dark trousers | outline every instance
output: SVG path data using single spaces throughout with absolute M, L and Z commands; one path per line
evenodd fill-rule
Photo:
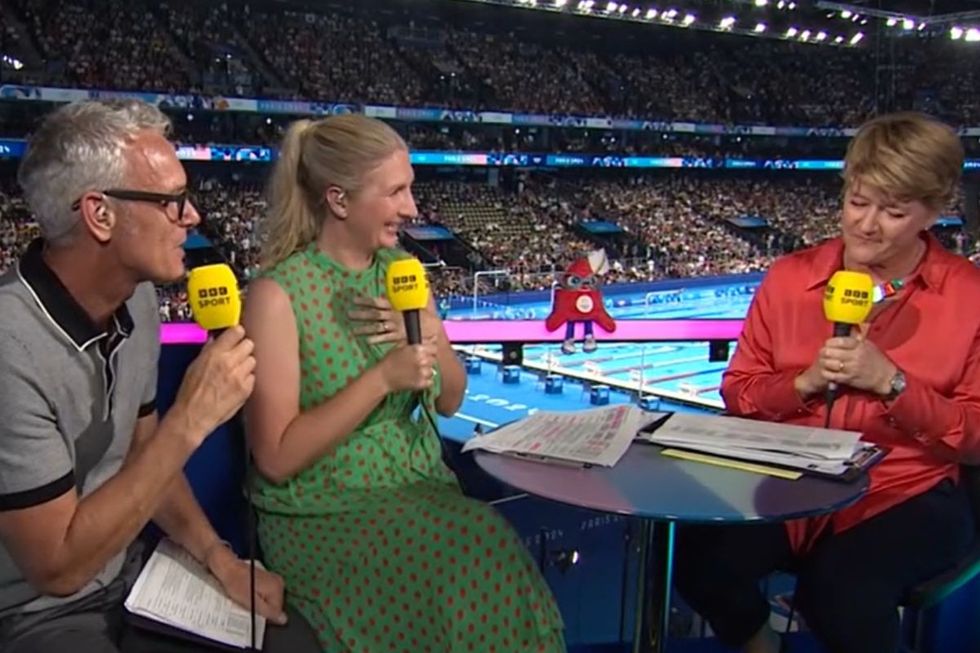
M 100 591 L 72 603 L 34 613 L 13 615 L 0 619 L 0 653 L 217 653 L 219 645 L 197 644 L 181 638 L 163 635 L 137 628 L 127 623 L 123 602 L 142 565 L 142 548 L 134 546 L 119 577 Z M 287 608 L 288 622 L 286 626 L 267 625 L 263 651 L 267 653 L 322 653 L 314 631 L 297 611 Z
M 770 607 L 758 584 L 761 578 L 778 569 L 797 573 L 795 604 L 816 637 L 830 653 L 896 653 L 899 643 L 898 605 L 905 590 L 952 566 L 971 544 L 975 530 L 965 493 L 949 480 L 842 533 L 824 535 L 804 558 L 794 556 L 783 524 L 743 526 L 690 526 L 678 530 L 675 586 L 685 601 L 708 621 L 722 643 L 738 648 L 746 643 L 769 619 Z

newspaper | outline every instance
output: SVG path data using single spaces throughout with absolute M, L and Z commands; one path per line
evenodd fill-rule
M 836 463 L 852 459 L 861 449 L 861 432 L 837 430 L 760 421 L 731 417 L 677 413 L 651 433 L 641 433 L 639 438 L 662 445 L 692 448 L 721 455 L 731 453 L 752 454 L 754 459 L 763 460 L 765 454 L 811 460 L 815 463 L 827 462 Z
M 638 438 L 663 446 L 696 451 L 716 456 L 777 465 L 814 473 L 841 477 L 856 468 L 875 461 L 882 453 L 874 446 L 860 441 L 861 432 L 836 430 L 759 421 L 730 417 L 676 413 L 655 428 L 638 434 Z
M 236 604 L 224 593 L 217 580 L 188 553 L 170 540 L 163 539 L 159 544 L 139 576 L 125 602 L 126 609 L 135 614 L 229 646 L 246 649 L 251 646 L 251 616 L 248 610 Z M 256 615 L 256 648 L 261 649 L 266 623 L 264 618 Z
M 565 461 L 584 465 L 613 466 L 624 455 L 640 428 L 662 414 L 646 412 L 631 404 L 621 404 L 601 408 L 571 412 L 540 411 L 529 417 L 506 425 L 488 434 L 472 438 L 462 447 L 464 452 L 478 449 L 548 461 Z

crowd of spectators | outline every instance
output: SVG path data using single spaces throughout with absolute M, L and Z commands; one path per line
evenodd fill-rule
M 415 223 L 447 226 L 473 257 L 441 260 L 429 272 L 437 296 L 472 295 L 475 270 L 509 270 L 507 275 L 486 276 L 478 293 L 549 289 L 570 262 L 594 249 L 605 247 L 612 267 L 602 280 L 605 284 L 764 271 L 774 258 L 786 251 L 813 244 L 835 233 L 840 201 L 838 185 L 826 178 L 661 174 L 612 179 L 575 180 L 540 177 L 525 178 L 508 191 L 476 183 L 443 180 L 420 182 L 415 190 L 420 213 Z M 208 225 L 206 232 L 246 283 L 258 273 L 260 243 L 256 225 L 267 208 L 261 187 L 253 181 L 204 177 L 193 189 L 193 198 Z M 0 270 L 8 268 L 38 231 L 31 214 L 10 180 L 0 183 Z M 190 318 L 182 285 L 159 288 L 161 318 L 168 322 Z M 625 232 L 614 242 L 589 237 L 579 226 L 584 220 L 604 220 L 618 224 Z M 971 255 L 977 250 L 962 229 L 937 229 L 946 246 L 959 254 Z M 733 219 L 747 216 L 763 217 L 769 228 L 745 229 L 732 224 Z M 957 205 L 947 215 L 957 215 Z
M 46 63 L 44 80 L 74 87 L 97 87 L 171 92 L 193 90 L 186 62 L 148 4 L 116 0 L 4 0 L 14 5 Z
M 980 103 L 975 92 L 979 81 L 971 50 L 947 39 L 903 39 L 893 48 L 847 48 L 691 32 L 667 27 L 651 28 L 648 47 L 616 50 L 611 30 L 600 48 L 589 39 L 568 37 L 560 43 L 544 30 L 507 33 L 494 28 L 493 21 L 470 24 L 429 14 L 424 31 L 397 10 L 369 14 L 353 5 L 340 9 L 311 5 L 309 9 L 274 10 L 245 2 L 199 3 L 171 0 L 167 4 L 135 0 L 0 0 L 19 18 L 46 64 L 45 70 L 23 72 L 25 80 L 72 86 L 184 92 L 203 88 L 284 98 L 410 106 L 442 106 L 547 113 L 758 124 L 855 125 L 882 108 L 922 108 L 958 123 L 980 122 Z M 632 29 L 600 24 L 601 30 Z
M 373 20 L 336 14 L 304 13 L 278 10 L 274 12 L 256 9 L 251 11 L 249 19 L 241 23 L 243 32 L 257 50 L 295 91 L 298 96 L 314 100 L 385 104 L 415 105 L 421 102 L 421 80 L 398 53 L 394 45 Z
M 210 93 L 409 106 L 445 106 L 508 111 L 714 122 L 825 126 L 856 125 L 879 109 L 879 89 L 888 88 L 890 108 L 919 108 L 959 123 L 980 123 L 979 74 L 960 44 L 921 39 L 916 47 L 896 47 L 884 68 L 872 48 L 847 49 L 659 29 L 643 48 L 595 47 L 589 39 L 568 39 L 557 45 L 551 35 L 526 30 L 504 33 L 490 24 L 426 17 L 424 27 L 395 11 L 367 15 L 354 7 L 275 10 L 246 2 L 191 3 L 184 0 L 0 0 L 0 45 L 32 43 L 45 65 L 21 72 L 23 81 L 76 87 Z M 522 177 L 499 187 L 442 179 L 418 184 L 419 223 L 441 224 L 452 231 L 462 248 L 433 247 L 431 277 L 440 295 L 471 294 L 474 269 L 507 269 L 508 275 L 486 277 L 482 291 L 548 289 L 572 260 L 604 245 L 613 255 L 605 284 L 764 270 L 776 255 L 818 242 L 836 231 L 840 182 L 831 176 L 727 175 L 697 171 L 610 177 Z M 412 149 L 615 153 L 712 158 L 840 158 L 845 140 L 838 138 L 741 137 L 574 128 L 395 122 Z M 256 224 L 266 207 L 258 182 L 204 177 L 194 194 L 213 238 L 245 281 L 257 274 L 259 246 Z M 277 144 L 291 116 L 172 109 L 177 139 L 184 142 Z M 9 267 L 38 229 L 9 179 L 0 183 L 0 270 Z M 0 105 L 0 137 L 28 135 L 38 115 L 30 103 L 8 102 Z M 160 288 L 161 316 L 167 321 L 189 317 L 182 287 Z M 939 230 L 948 247 L 967 256 L 976 251 L 962 230 Z M 579 223 L 595 219 L 613 222 L 624 230 L 616 238 L 590 235 Z M 740 217 L 763 217 L 766 228 L 749 229 L 734 223 Z M 964 140 L 969 153 L 980 147 L 975 138 Z

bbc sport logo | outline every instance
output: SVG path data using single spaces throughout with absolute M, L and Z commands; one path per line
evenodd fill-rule
M 413 274 L 414 275 L 409 275 L 393 277 L 392 280 L 393 288 L 394 292 L 409 292 L 418 289 L 419 286 L 417 276 Z
M 199 308 L 203 308 L 226 305 L 232 301 L 227 287 L 221 286 L 222 287 L 202 288 L 198 290 L 196 303 Z

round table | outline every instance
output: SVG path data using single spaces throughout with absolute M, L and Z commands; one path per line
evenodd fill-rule
M 659 446 L 635 442 L 614 467 L 584 467 L 535 461 L 480 451 L 475 452 L 476 462 L 484 471 L 505 484 L 532 495 L 578 507 L 636 518 L 640 527 L 636 618 L 634 624 L 633 651 L 640 652 L 644 636 L 644 628 L 648 626 L 652 650 L 658 653 L 664 650 L 672 579 L 675 527 L 677 523 L 714 523 L 723 524 L 782 521 L 836 511 L 856 501 L 867 491 L 869 482 L 866 474 L 849 483 L 808 476 L 793 481 L 760 474 L 663 456 Z M 647 567 L 652 571 L 653 592 L 648 595 L 653 606 L 647 606 Z M 646 624 L 643 617 L 647 607 L 651 607 L 652 623 Z M 651 550 L 656 554 L 656 568 L 650 564 Z

